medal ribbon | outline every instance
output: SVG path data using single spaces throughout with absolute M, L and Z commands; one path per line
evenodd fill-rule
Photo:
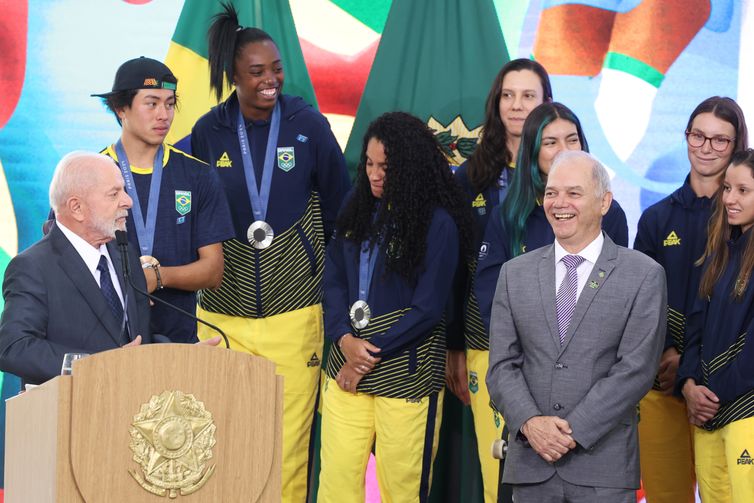
M 124 180 L 126 191 L 133 201 L 132 210 L 133 219 L 142 255 L 152 255 L 157 213 L 163 168 L 163 148 L 162 144 L 158 149 L 153 162 L 153 170 L 150 184 L 146 220 L 144 219 L 137 191 L 135 186 L 128 159 L 120 139 L 114 144 L 120 170 Z
M 280 113 L 279 101 L 277 102 L 272 113 L 270 128 L 268 136 L 263 168 L 261 186 L 258 187 L 243 115 L 239 106 L 237 133 L 240 146 L 247 187 L 255 220 L 265 221 L 269 198 L 273 170 L 273 166 L 279 133 Z
M 373 251 L 366 240 L 361 247 L 359 265 L 359 299 L 366 302 L 369 295 L 370 285 L 374 270 L 378 253 L 378 249 L 376 246 Z

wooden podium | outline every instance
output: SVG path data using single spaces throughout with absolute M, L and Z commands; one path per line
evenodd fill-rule
M 60 376 L 7 401 L 5 468 L 5 502 L 149 502 L 168 501 L 205 502 L 279 502 L 281 497 L 282 377 L 275 375 L 275 365 L 265 359 L 216 347 L 172 344 L 154 344 L 103 352 L 74 362 L 73 376 Z

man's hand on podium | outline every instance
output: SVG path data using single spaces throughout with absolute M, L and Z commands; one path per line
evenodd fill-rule
M 123 346 L 124 347 L 138 346 L 141 345 L 142 338 L 141 335 L 137 335 L 133 340 Z

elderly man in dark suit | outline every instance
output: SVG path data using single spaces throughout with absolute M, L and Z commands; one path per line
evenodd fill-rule
M 115 163 L 105 155 L 83 152 L 74 152 L 64 157 L 56 168 L 50 188 L 50 203 L 56 214 L 56 222 L 44 238 L 14 258 L 7 267 L 3 284 L 5 306 L 0 323 L 0 369 L 18 375 L 27 383 L 41 383 L 59 374 L 64 354 L 70 352 L 93 353 L 131 344 L 152 342 L 149 326 L 149 306 L 145 297 L 136 295 L 131 287 L 123 282 L 121 259 L 113 239 L 116 230 L 124 230 L 131 199 L 124 190 L 124 181 Z M 130 263 L 134 281 L 141 289 L 145 289 L 145 282 L 137 254 L 132 252 Z M 124 300 L 127 296 L 126 311 L 124 321 Z
M 617 246 L 601 232 L 600 223 L 612 200 L 607 172 L 595 158 L 584 152 L 563 152 L 551 166 L 544 194 L 544 209 L 556 237 L 555 244 L 528 252 L 506 263 L 501 270 L 493 305 L 490 333 L 490 365 L 487 381 L 492 399 L 505 418 L 512 434 L 502 481 L 513 484 L 515 502 L 633 502 L 640 482 L 636 405 L 651 386 L 658 367 L 666 323 L 665 276 L 662 267 L 639 252 Z

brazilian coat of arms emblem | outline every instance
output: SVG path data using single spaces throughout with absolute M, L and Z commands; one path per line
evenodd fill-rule
M 142 405 L 140 411 L 134 417 L 130 430 L 131 441 L 129 445 L 133 453 L 133 460 L 139 464 L 141 470 L 128 470 L 133 478 L 146 490 L 156 495 L 175 498 L 179 495 L 188 495 L 200 489 L 214 472 L 215 465 L 208 466 L 208 462 L 212 457 L 212 447 L 216 444 L 215 433 L 216 427 L 213 421 L 212 414 L 206 410 L 203 403 L 195 399 L 193 395 L 177 391 L 165 391 L 158 396 L 152 396 L 148 402 Z

